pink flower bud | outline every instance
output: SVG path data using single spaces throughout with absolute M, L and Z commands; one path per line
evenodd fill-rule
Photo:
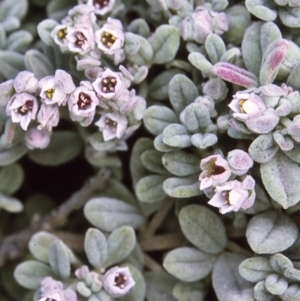
M 37 149 L 35 148 L 43 149 L 47 147 L 49 145 L 50 141 L 50 135 L 48 131 L 44 129 L 39 130 L 35 128 L 33 128 L 26 132 L 25 140 L 26 144 L 29 149 Z

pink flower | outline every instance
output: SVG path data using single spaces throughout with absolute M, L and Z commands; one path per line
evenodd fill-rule
M 115 19 L 109 17 L 104 25 L 100 29 L 95 32 L 96 40 L 99 49 L 104 53 L 110 56 L 114 56 L 114 63 L 117 64 L 125 59 L 125 53 L 123 47 L 124 47 L 125 37 L 123 30 L 122 24 L 119 20 Z
M 14 81 L 13 85 L 16 93 L 19 93 L 26 92 L 30 94 L 34 94 L 37 92 L 38 88 L 38 81 L 35 77 L 35 75 L 31 72 L 25 71 L 21 71 L 23 72 L 19 72 Z
M 128 123 L 127 118 L 122 115 L 119 113 L 113 112 L 115 113 L 107 113 L 101 116 L 99 120 L 94 125 L 98 126 L 100 131 L 102 132 L 104 141 L 107 141 L 115 138 L 120 139 L 126 131 Z
M 208 203 L 213 206 L 219 208 L 220 213 L 224 214 L 232 211 L 236 212 L 240 210 L 240 209 L 245 210 L 251 207 L 255 200 L 255 189 L 254 191 L 255 184 L 255 180 L 251 176 L 247 176 L 242 182 L 236 180 L 228 182 L 216 187 L 215 191 L 216 193 Z
M 75 27 L 68 27 L 67 30 L 66 41 L 67 39 L 67 45 L 71 53 L 72 52 L 77 53 L 81 55 L 83 55 L 94 49 L 95 45 L 94 33 L 92 28 L 90 26 L 86 26 L 82 24 L 77 24 L 73 26 Z
M 53 126 L 54 127 L 57 126 L 59 121 L 59 110 L 57 106 L 58 105 L 50 105 L 42 104 L 37 116 L 37 120 L 40 124 L 38 127 L 39 131 L 40 130 L 44 128 L 48 130 L 49 131 L 51 131 Z
M 88 0 L 87 3 L 89 5 L 93 6 L 95 9 L 95 14 L 100 15 L 104 15 L 110 12 L 113 8 L 115 4 L 115 0 Z
M 68 33 L 68 26 L 65 24 L 60 24 L 56 26 L 55 26 L 53 30 L 51 32 L 51 34 L 50 34 L 54 41 L 60 48 L 61 52 L 65 52 L 69 50 L 68 46 L 68 42 L 66 38 L 66 37 Z
M 253 165 L 253 160 L 248 153 L 244 151 L 239 149 L 234 149 L 236 150 L 233 150 L 228 153 L 227 160 L 231 169 L 232 173 L 239 176 L 246 174 L 248 171 Z
M 109 99 L 116 98 L 118 95 L 124 88 L 123 78 L 122 73 L 118 72 L 115 72 L 107 68 L 106 70 L 99 73 L 97 78 L 96 79 L 92 84 L 95 90 L 101 99 L 102 98 Z
M 135 282 L 132 276 L 128 267 L 113 267 L 106 272 L 103 279 L 103 286 L 106 291 L 111 297 L 116 298 L 120 297 L 128 293 L 131 288 L 135 285 Z
M 253 116 L 255 116 L 262 112 L 266 110 L 266 107 L 263 100 L 257 94 L 253 93 L 242 92 L 238 91 L 233 97 L 234 97 L 230 104 L 228 105 L 233 112 L 233 117 L 238 119 L 244 121 L 248 119 Z
M 26 146 L 30 149 L 37 149 L 35 148 L 43 149 L 47 147 L 49 145 L 50 141 L 50 135 L 48 131 L 43 129 L 39 130 L 35 128 L 33 128 L 26 132 L 25 140 L 26 144 Z
M 24 92 L 19 94 L 14 94 L 8 102 L 6 106 L 6 114 L 12 118 L 12 122 L 15 123 L 19 123 L 23 130 L 27 130 L 30 121 L 35 119 L 38 108 L 38 103 L 35 97 L 32 95 Z
M 71 119 L 79 122 L 83 126 L 88 126 L 93 120 L 95 113 L 96 107 L 99 103 L 99 99 L 96 95 L 90 82 L 86 81 L 81 81 L 80 86 L 73 91 L 68 100 L 68 105 L 70 113 Z
M 68 73 L 63 70 L 57 69 L 54 76 L 48 76 L 44 78 L 39 81 L 39 86 L 41 89 L 40 96 L 42 101 L 49 105 L 56 104 L 61 105 L 65 105 L 69 96 L 76 88 L 73 82 L 72 78 Z
M 228 163 L 227 160 L 223 159 L 222 156 L 217 154 L 218 155 L 212 155 L 208 157 L 201 160 L 200 167 L 203 171 L 200 175 L 199 177 L 200 185 L 200 190 L 202 190 L 212 186 L 216 186 L 227 181 L 231 175 L 231 171 Z

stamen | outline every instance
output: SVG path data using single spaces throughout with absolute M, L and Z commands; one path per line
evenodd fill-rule
M 114 43 L 115 42 L 117 38 L 115 36 L 108 32 L 104 32 L 101 37 L 101 41 L 107 48 L 111 48 Z
M 87 39 L 83 33 L 81 32 L 77 32 L 75 35 L 76 38 L 75 45 L 81 47 L 85 42 L 86 40 L 87 42 Z
M 46 94 L 47 98 L 52 99 L 55 91 L 55 89 L 51 88 L 47 90 L 46 89 Z
M 65 28 L 60 30 L 57 32 L 58 39 L 59 38 L 61 40 L 62 40 L 66 37 L 67 33 L 67 28 Z
M 83 110 L 87 109 L 89 105 L 90 105 L 92 101 L 89 95 L 82 92 L 80 93 L 79 94 L 77 104 L 79 108 L 79 109 Z
M 24 105 L 23 105 L 19 107 L 14 110 L 15 112 L 21 114 L 23 116 L 27 114 L 29 112 L 27 111 L 32 111 L 33 107 L 33 101 L 31 100 L 27 100 Z
M 111 92 L 115 92 L 115 87 L 117 83 L 117 82 L 116 78 L 112 77 L 107 77 L 102 80 L 102 92 L 107 93 Z
M 125 283 L 127 279 L 127 277 L 122 274 L 116 273 L 115 280 L 116 286 L 117 286 L 122 289 L 126 288 L 125 287 Z

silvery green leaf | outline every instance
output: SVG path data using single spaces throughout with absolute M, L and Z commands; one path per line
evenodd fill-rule
M 252 284 L 242 278 L 239 273 L 238 266 L 245 258 L 243 255 L 232 253 L 223 253 L 216 261 L 213 269 L 212 280 L 213 287 L 215 291 L 219 301 L 239 301 L 241 300 L 254 301 L 253 292 L 253 288 Z
M 104 197 L 94 198 L 88 201 L 84 208 L 84 212 L 85 216 L 91 224 L 103 231 L 110 232 L 119 227 L 125 225 L 132 226 L 133 228 L 137 228 L 141 226 L 144 222 L 144 218 L 136 207 L 117 199 Z
M 165 106 L 153 105 L 155 106 L 151 106 L 145 111 L 143 120 L 146 128 L 150 131 L 149 132 L 155 135 L 161 134 L 165 128 L 169 125 L 173 123 L 177 123 L 179 121 L 177 116 L 174 111 L 169 108 Z
M 97 196 L 114 198 L 117 199 L 121 199 L 125 202 L 134 206 L 138 205 L 137 204 L 136 200 L 131 191 L 121 182 L 111 177 L 112 178 L 107 179 L 105 183 L 105 187 L 101 192 L 97 193 Z
M 175 285 L 175 286 L 173 290 L 173 294 L 178 301 L 196 301 L 194 300 L 200 301 L 204 300 L 205 296 L 206 296 L 207 292 L 204 286 L 201 282 L 188 283 L 184 282 L 180 282 Z
M 241 276 L 245 279 L 250 282 L 256 283 L 263 280 L 269 275 L 274 272 L 272 267 L 270 264 L 268 259 L 263 257 L 251 257 L 253 258 L 248 258 L 243 261 L 239 266 L 239 272 Z
M 290 280 L 294 281 L 298 281 L 299 283 L 300 279 L 300 270 L 296 269 L 292 267 L 287 268 L 284 272 L 284 276 Z
M 156 100 L 164 100 L 168 99 L 169 92 L 168 91 L 169 87 L 168 86 L 171 79 L 177 74 L 182 74 L 182 71 L 176 68 L 172 68 L 172 69 L 165 70 L 165 71 L 161 73 L 152 80 L 149 85 L 149 96 L 155 99 Z
M 32 34 L 29 32 L 25 30 L 19 30 L 15 32 L 11 33 L 7 39 L 7 45 L 6 49 L 10 51 L 21 52 L 25 51 L 28 47 L 31 42 L 32 42 L 33 38 Z
M 200 128 L 201 130 L 205 129 L 207 126 L 211 124 L 210 114 L 208 109 L 205 105 L 198 103 L 191 103 L 186 107 L 182 113 L 181 112 L 180 118 L 182 122 L 187 128 L 189 131 L 194 132 L 198 132 Z
M 299 260 L 300 258 L 300 238 L 298 235 L 298 237 L 294 244 L 283 253 L 287 256 L 288 256 L 289 259 L 294 260 Z
M 86 298 L 91 297 L 92 293 L 92 292 L 83 281 L 78 281 L 76 285 L 76 289 L 79 293 L 81 295 Z M 91 300 L 95 301 L 95 298 L 94 298 Z M 97 299 L 96 299 L 97 301 L 99 300 Z
M 300 163 L 300 146 L 296 144 L 294 144 L 294 146 L 292 150 L 283 152 L 286 154 L 284 155 L 286 155 L 295 162 L 298 163 Z
M 24 60 L 24 55 L 22 54 L 17 53 L 13 51 L 1 51 L 0 49 L 0 75 L 1 77 L 1 74 L 4 79 L 11 79 L 16 77 L 19 72 L 24 70 L 25 69 Z
M 136 187 L 137 182 L 143 177 L 149 174 L 148 170 L 144 167 L 144 166 L 141 160 L 141 156 L 144 151 L 151 149 L 153 149 L 153 140 L 149 138 L 139 138 L 141 139 L 137 140 L 133 147 L 131 152 L 130 163 L 130 171 L 133 183 L 133 187 Z
M 233 48 L 229 49 L 224 53 L 220 59 L 221 62 L 233 63 L 235 61 L 241 56 L 241 52 L 239 48 Z
M 295 284 L 292 285 L 291 284 L 285 292 L 283 297 L 284 299 L 282 300 L 294 301 L 298 301 L 300 297 L 300 289 L 299 285 Z
M 260 169 L 262 181 L 269 195 L 285 209 L 286 209 L 294 205 L 299 202 L 300 196 L 300 186 L 298 180 L 300 177 L 300 168 L 298 164 L 296 164 L 290 159 L 282 153 L 278 152 L 276 156 L 266 163 L 261 164 Z
M 271 294 L 276 295 L 282 295 L 288 287 L 289 286 L 288 282 L 277 274 L 272 274 L 268 276 L 267 276 L 265 280 L 265 286 L 266 288 Z
M 225 247 L 227 242 L 226 232 L 225 227 L 221 219 L 212 211 L 206 207 L 197 205 L 188 205 L 181 210 L 179 214 L 179 221 L 181 229 L 185 236 L 190 242 L 201 250 L 210 254 L 217 254 L 221 252 Z
M 49 59 L 42 53 L 34 49 L 29 49 L 25 54 L 25 65 L 27 70 L 33 72 L 35 75 L 37 79 L 41 79 L 46 76 L 53 75 L 55 71 L 53 67 L 53 63 L 51 63 Z
M 154 140 L 154 145 L 155 149 L 159 151 L 160 152 L 168 152 L 177 150 L 180 148 L 173 147 L 168 145 L 163 142 L 163 134 L 159 134 L 161 135 L 156 136 Z
M 56 241 L 57 237 L 56 236 L 50 233 L 44 231 L 40 231 L 40 232 L 35 233 L 30 239 L 28 246 L 29 249 L 34 258 L 35 258 L 46 263 L 49 263 L 49 250 L 50 246 L 55 239 Z
M 42 21 L 37 25 L 37 31 L 39 36 L 44 43 L 49 46 L 55 47 L 56 45 L 53 38 L 52 38 L 50 34 L 54 27 L 58 25 L 58 22 L 54 20 L 50 19 L 46 19 Z
M 133 73 L 134 78 L 132 82 L 134 84 L 139 84 L 143 82 L 146 78 L 148 74 L 149 70 L 150 69 L 146 66 L 138 66 L 136 72 L 135 70 L 134 75 Z M 142 95 L 140 94 L 140 96 L 144 96 Z
M 9 0 L 5 0 L 0 3 L 0 20 L 1 22 L 5 20 L 6 17 L 12 16 L 17 18 L 21 20 L 22 19 L 23 19 L 27 12 L 28 8 L 28 1 L 24 0 L 19 0 L 21 1 L 15 0 L 13 1 Z
M 132 252 L 134 248 L 136 243 L 136 239 L 135 232 L 132 227 L 127 226 L 123 226 L 113 230 L 107 239 L 107 257 L 103 265 L 107 267 L 113 265 L 114 265 L 124 260 Z
M 174 177 L 166 179 L 163 184 L 163 188 L 164 190 L 169 196 L 179 198 L 186 198 L 195 196 L 203 194 L 202 193 L 202 192 L 199 187 L 200 187 L 200 183 L 198 177 L 198 175 L 194 176 L 191 176 L 182 178 Z
M 210 72 L 213 65 L 206 59 L 204 55 L 198 52 L 193 52 L 188 55 L 188 59 L 191 64 L 195 67 L 201 71 L 205 74 L 207 74 Z
M 274 139 L 279 146 L 282 151 L 288 151 L 292 150 L 294 146 L 294 142 L 292 138 L 288 136 L 284 135 L 283 135 L 278 131 L 277 131 L 273 133 L 273 135 Z
M 274 271 L 278 273 L 283 275 L 284 271 L 288 268 L 294 267 L 293 266 L 293 264 L 291 260 L 285 256 L 279 253 L 275 254 L 270 257 L 270 263 Z
M 269 45 L 276 40 L 280 39 L 282 38 L 282 34 L 280 29 L 279 28 L 275 23 L 271 22 L 267 22 L 262 24 L 260 34 L 260 39 L 261 49 L 263 53 L 264 53 Z
M 139 19 L 134 19 L 127 27 L 127 29 L 128 31 L 144 37 L 145 38 L 149 37 L 150 33 L 150 29 L 146 21 L 142 18 L 137 18 Z
M 249 26 L 251 22 L 251 15 L 245 6 L 239 4 L 237 5 L 230 6 L 227 10 L 226 8 L 226 14 L 229 19 L 229 27 L 228 31 L 224 33 L 222 37 L 226 43 L 231 43 L 235 45 L 240 45 L 244 36 L 246 30 Z
M 50 267 L 43 263 L 36 261 L 32 260 L 28 260 L 21 263 L 15 268 L 14 272 L 14 276 L 17 282 L 22 286 L 28 289 L 34 290 L 39 288 L 41 283 L 42 279 L 48 276 L 55 277 Z
M 9 165 L 10 166 L 0 168 L 0 192 L 4 193 L 5 194 L 10 194 L 8 195 L 15 193 L 21 186 L 23 182 L 24 178 L 24 172 L 22 166 L 17 163 L 16 163 Z
M 283 24 L 288 27 L 297 28 L 300 26 L 300 11 L 299 7 L 291 7 L 287 6 L 279 9 L 279 16 Z
M 173 174 L 177 176 L 187 176 L 192 175 L 196 173 L 200 174 L 200 159 L 193 155 L 183 151 L 174 151 L 176 152 L 171 152 L 165 153 L 162 157 L 162 162 L 166 169 Z
M 72 160 L 81 152 L 82 148 L 82 142 L 79 136 L 76 132 L 68 131 L 55 131 L 51 137 L 51 141 L 47 148 L 41 150 L 39 149 L 35 149 L 29 152 L 29 156 L 32 161 L 41 165 L 51 166 L 55 166 L 63 164 L 68 162 Z
M 248 150 L 250 155 L 256 162 L 261 163 L 266 163 L 272 159 L 276 154 L 278 152 L 279 148 L 278 144 L 274 141 L 272 133 L 268 133 L 270 134 L 263 134 L 258 136 L 251 144 Z
M 153 57 L 153 50 L 151 45 L 148 41 L 148 40 L 141 36 L 133 34 L 134 33 L 127 33 L 126 39 L 129 39 L 129 35 L 131 37 L 130 41 L 128 41 L 127 48 L 125 43 L 125 50 L 127 53 L 127 57 L 133 64 L 142 65 L 149 65 Z M 133 36 L 135 36 L 134 40 Z
M 180 74 L 176 74 L 171 80 L 169 84 L 169 95 L 170 101 L 174 109 L 177 113 L 179 113 L 184 110 L 187 106 L 193 102 L 198 95 L 198 91 L 196 86 L 195 85 L 189 78 L 184 75 Z
M 74 3 L 70 0 L 61 1 L 59 0 L 53 0 L 49 2 L 46 9 L 48 17 L 55 20 L 60 21 L 68 15 L 68 11 L 72 8 L 73 8 Z
M 214 145 L 218 142 L 218 137 L 216 134 L 212 133 L 206 133 L 204 134 L 198 133 L 192 135 L 191 140 L 192 144 L 196 147 L 200 149 L 205 149 Z
M 265 281 L 259 281 L 254 287 L 254 294 L 255 300 L 260 301 L 273 301 L 274 295 L 268 292 L 265 286 Z
M 89 141 L 95 150 L 102 151 L 107 151 L 114 150 L 117 145 L 117 139 L 113 139 L 108 141 L 104 141 L 103 134 L 100 132 L 96 132 L 89 136 Z
M 69 257 L 68 249 L 62 241 L 58 239 L 55 239 L 51 244 L 49 250 L 49 263 L 51 268 L 59 278 L 64 279 L 64 280 L 70 277 L 71 271 L 71 265 Z
M 220 36 L 216 34 L 209 34 L 206 39 L 205 42 L 205 48 L 209 58 L 212 63 L 215 64 L 220 61 L 220 60 L 222 56 L 225 52 L 226 51 L 226 47 L 225 44 Z
M 5 210 L 12 213 L 17 213 L 22 211 L 23 209 L 23 204 L 17 199 L 13 197 L 7 196 L 3 194 L 0 193 L 0 210 L 3 208 Z
M 178 29 L 174 26 L 165 24 L 159 26 L 154 33 L 149 39 L 151 45 L 154 53 L 153 58 L 153 63 L 158 64 L 163 64 L 169 62 L 173 60 L 176 54 L 180 44 L 180 37 Z
M 226 9 L 226 8 L 229 4 L 229 1 L 225 0 L 212 0 L 212 10 L 218 12 L 220 12 Z
M 159 202 L 165 199 L 166 195 L 167 196 L 163 189 L 163 183 L 166 178 L 166 176 L 158 175 L 149 175 L 139 180 L 136 186 L 136 193 L 138 198 L 141 202 L 152 203 Z
M 190 136 L 191 138 L 191 136 L 185 126 L 178 124 L 174 123 L 176 124 L 171 124 L 166 127 L 163 131 L 163 139 L 162 139 L 164 143 L 170 146 L 175 147 L 183 148 L 191 146 Z
M 273 9 L 273 5 L 271 1 L 269 0 L 246 0 L 245 4 L 249 12 L 251 13 L 258 18 L 264 21 L 274 21 L 277 17 L 277 10 Z
M 93 228 L 89 228 L 86 233 L 85 235 L 84 246 L 85 252 L 90 263 L 97 269 L 102 267 L 107 257 L 107 243 L 106 239 L 104 235 L 100 230 Z
M 131 291 L 121 298 L 117 298 L 121 301 L 144 301 L 146 294 L 146 283 L 144 278 L 142 274 L 135 266 L 131 264 L 126 263 L 121 266 L 125 267 L 129 268 L 133 278 L 135 282 L 135 286 L 129 290 Z
M 0 147 L 0 166 L 6 166 L 13 163 L 19 159 L 24 155 L 26 154 L 28 150 L 24 142 L 22 141 L 23 142 L 18 142 L 13 144 L 9 147 L 3 148 L 5 147 Z
M 182 247 L 173 250 L 167 254 L 163 261 L 163 265 L 166 270 L 172 275 L 178 279 L 187 282 L 193 282 L 198 281 L 206 277 L 212 270 L 215 259 L 214 257 L 210 255 L 200 251 L 194 248 L 188 247 Z
M 130 254 L 125 260 L 125 261 L 130 263 L 135 266 L 135 267 L 141 271 L 143 271 L 145 263 L 145 257 L 142 249 L 138 243 L 137 241 L 133 250 Z
M 162 157 L 163 153 L 156 150 L 151 149 L 142 153 L 141 158 L 141 160 L 143 164 L 149 171 L 160 174 L 166 174 L 168 173 L 165 168 L 162 162 Z
M 110 301 L 114 300 L 108 295 L 109 294 L 104 291 L 106 290 L 102 290 L 95 295 L 93 296 L 97 296 L 98 300 L 96 301 Z
M 163 271 L 158 271 L 160 272 L 147 272 L 145 273 L 145 277 L 147 284 L 147 291 L 146 300 L 149 301 L 177 301 L 173 295 L 172 291 L 177 281 L 175 278 L 169 275 Z
M 295 65 L 290 74 L 287 80 L 287 84 L 293 88 L 294 89 L 299 89 L 300 87 L 300 63 L 299 63 Z
M 273 211 L 268 212 L 259 214 L 253 217 L 249 222 L 247 227 L 246 234 L 247 240 L 250 246 L 253 251 L 259 254 L 272 254 L 283 251 L 290 247 L 296 240 L 298 236 L 298 231 L 297 227 L 293 221 L 287 216 L 279 212 Z

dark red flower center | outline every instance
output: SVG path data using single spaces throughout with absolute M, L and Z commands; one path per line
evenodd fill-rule
M 29 112 L 27 111 L 32 111 L 34 102 L 31 100 L 27 100 L 24 105 L 21 106 L 16 109 L 16 112 L 22 115 L 22 116 L 27 114 Z
M 118 273 L 117 272 L 114 280 L 114 285 L 120 288 L 124 288 L 125 287 L 125 283 L 127 279 L 127 277 L 125 275 Z
M 82 92 L 80 92 L 78 98 L 77 104 L 79 108 L 79 109 L 83 110 L 87 109 L 90 105 L 92 101 L 89 95 Z
M 94 7 L 97 9 L 102 9 L 107 6 L 108 6 L 109 2 L 109 0 L 94 0 L 93 3 Z
M 75 36 L 76 38 L 75 45 L 80 47 L 84 44 L 87 39 L 83 33 L 78 31 L 79 32 L 76 32 Z
M 221 166 L 215 165 L 215 163 L 212 169 L 211 174 L 212 175 L 219 175 L 225 172 L 225 168 Z

